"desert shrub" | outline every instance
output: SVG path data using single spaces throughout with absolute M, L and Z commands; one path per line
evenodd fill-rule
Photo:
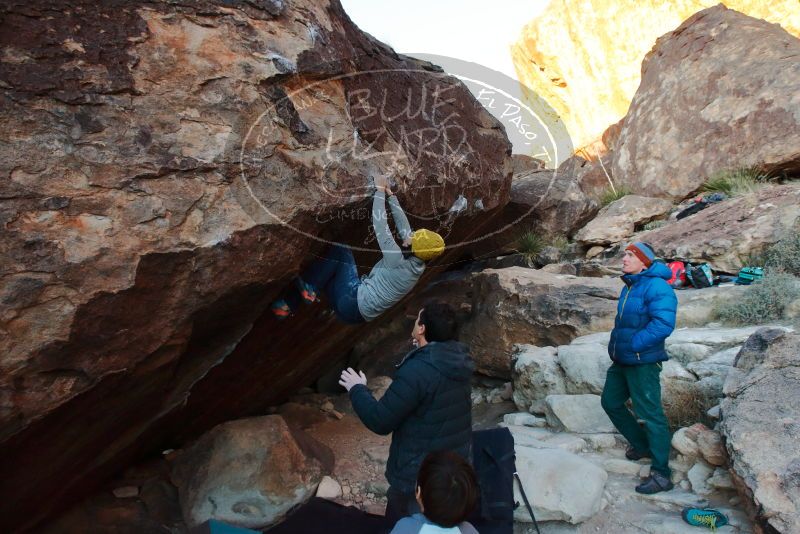
M 771 271 L 777 271 L 792 274 L 796 276 L 800 276 L 800 232 L 793 231 L 777 242 L 764 252 L 762 265 L 766 266 Z
M 647 231 L 656 229 L 661 227 L 668 223 L 666 222 L 668 221 L 661 219 L 663 220 L 657 220 L 651 221 L 647 223 L 642 226 L 642 230 Z
M 762 280 L 752 283 L 740 297 L 720 303 L 714 308 L 714 315 L 724 322 L 736 324 L 761 324 L 768 321 L 783 319 L 785 308 L 792 302 L 800 297 L 800 286 L 797 278 L 790 274 L 782 272 L 768 272 Z
M 719 172 L 711 176 L 703 185 L 702 190 L 706 192 L 720 192 L 725 194 L 730 197 L 734 197 L 744 195 L 755 191 L 764 185 L 769 179 L 768 175 L 756 167 L 749 168 L 741 168 Z
M 547 244 L 554 247 L 558 249 L 562 254 L 566 252 L 570 244 L 569 240 L 566 236 L 562 235 L 554 235 L 549 239 Z
M 627 187 L 622 186 L 616 188 L 610 187 L 606 188 L 601 194 L 599 199 L 601 206 L 605 206 L 628 195 L 633 192 Z
M 713 424 L 706 412 L 720 402 L 718 398 L 714 398 L 695 382 L 676 380 L 672 380 L 665 383 L 662 392 L 662 401 L 665 415 L 668 421 L 671 433 L 680 428 L 693 425 L 698 421 L 712 427 Z
M 570 245 L 570 241 L 566 236 L 559 234 L 544 236 L 534 230 L 529 229 L 519 234 L 515 241 L 514 247 L 517 253 L 522 254 L 530 267 L 537 263 L 537 256 L 547 247 L 555 247 L 562 255 L 566 252 Z

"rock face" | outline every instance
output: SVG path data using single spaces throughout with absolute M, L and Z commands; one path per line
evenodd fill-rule
M 650 243 L 662 257 L 679 258 L 693 262 L 710 262 L 715 269 L 736 274 L 749 254 L 757 254 L 789 233 L 796 230 L 800 216 L 800 185 L 783 185 L 763 188 L 753 193 L 713 205 L 696 214 L 654 230 L 638 234 L 636 238 Z
M 504 378 L 511 377 L 511 354 L 514 344 L 529 344 L 537 346 L 555 346 L 567 344 L 576 337 L 598 331 L 611 329 L 616 312 L 616 302 L 622 283 L 619 279 L 583 278 L 516 267 L 503 269 L 489 269 L 473 275 L 473 297 L 472 314 L 461 339 L 469 344 L 478 370 L 483 373 Z
M 545 399 L 547 420 L 549 426 L 562 429 L 567 432 L 584 433 L 610 433 L 616 430 L 601 405 L 600 395 L 582 394 L 580 395 L 550 395 Z
M 566 389 L 568 394 L 601 394 L 604 385 L 607 371 L 612 362 L 608 355 L 608 342 L 603 343 L 585 343 L 566 345 L 558 347 L 558 364 L 564 371 L 566 378 Z
M 610 332 L 600 332 L 575 338 L 570 344 L 557 347 L 514 346 L 513 399 L 519 409 L 537 413 L 547 413 L 549 425 L 575 432 L 602 432 L 614 430 L 590 430 L 594 424 L 601 425 L 609 420 L 600 407 L 598 397 L 602 392 L 611 362 L 607 350 Z M 665 362 L 660 377 L 663 403 L 666 415 L 672 424 L 683 425 L 697 420 L 722 397 L 723 385 L 742 344 L 758 327 L 738 328 L 678 328 L 665 342 L 667 352 L 671 359 Z M 673 446 L 686 456 L 701 457 L 712 465 L 722 465 L 726 461 L 717 433 L 702 426 L 695 425 L 688 436 L 686 427 L 677 431 L 673 439 Z
M 800 40 L 779 26 L 738 13 L 720 5 L 695 14 L 674 31 L 661 37 L 642 63 L 642 80 L 626 116 L 614 155 L 613 172 L 616 181 L 629 187 L 636 193 L 680 199 L 699 189 L 707 178 L 716 172 L 762 164 L 769 169 L 794 173 L 800 172 L 800 117 L 797 113 L 796 95 L 800 92 L 800 71 L 795 60 L 800 51 Z
M 527 169 L 514 173 L 511 187 L 510 202 L 504 210 L 516 229 L 529 228 L 543 236 L 563 235 L 570 236 L 593 217 L 599 209 L 599 203 L 584 192 L 574 174 L 549 169 L 537 168 L 539 165 L 532 165 Z
M 543 14 L 532 21 L 523 29 L 522 36 L 512 48 L 512 56 L 520 81 L 550 104 L 565 123 L 575 146 L 582 147 L 598 139 L 607 127 L 624 117 L 641 80 L 641 62 L 658 37 L 677 28 L 682 22 L 698 11 L 718 4 L 719 0 L 673 0 L 669 2 L 658 0 L 584 0 L 578 9 L 570 0 L 552 0 Z M 748 15 L 782 25 L 791 35 L 800 36 L 800 17 L 795 0 L 725 0 L 722 4 Z
M 513 400 L 519 409 L 537 413 L 545 413 L 544 399 L 549 395 L 556 394 L 562 394 L 566 392 L 564 373 L 556 358 L 557 350 L 553 347 L 537 347 L 530 345 L 516 345 L 512 358 L 514 362 L 512 371 L 513 389 Z
M 276 403 L 313 378 L 321 362 L 348 351 L 358 336 L 314 306 L 279 327 L 267 311 L 269 303 L 330 240 L 354 244 L 362 271 L 378 259 L 369 231 L 368 173 L 392 173 L 412 225 L 440 229 L 449 245 L 477 237 L 508 198 L 511 168 L 509 143 L 502 129 L 460 83 L 429 64 L 402 57 L 356 28 L 336 1 L 259 2 L 209 0 L 193 3 L 150 1 L 103 4 L 79 0 L 60 3 L 61 15 L 53 17 L 50 2 L 36 0 L 0 6 L 1 75 L 0 210 L 0 302 L 0 435 L 3 506 L 14 513 L 0 513 L 2 530 L 31 527 L 53 510 L 81 497 L 135 455 L 200 434 L 216 424 Z M 460 194 L 470 208 L 448 211 Z M 458 246 L 440 261 L 446 264 L 463 254 Z M 219 395 L 235 383 L 236 395 Z
M 724 389 L 725 397 L 721 404 L 722 419 L 720 426 L 730 460 L 736 485 L 751 498 L 760 521 L 779 532 L 800 532 L 800 443 L 797 438 L 800 428 L 800 405 L 797 401 L 797 394 L 800 389 L 800 335 L 788 333 L 779 329 L 761 329 L 749 338 L 738 355 L 735 368 L 728 376 Z
M 313 496 L 323 476 L 320 462 L 307 456 L 295 440 L 282 417 L 275 415 L 229 422 L 215 427 L 177 457 L 172 474 L 172 481 L 178 488 L 184 519 L 189 528 L 193 528 L 210 519 L 216 519 L 238 526 L 249 528 L 263 528 L 278 522 L 291 508 L 306 501 Z
M 605 245 L 617 243 L 632 235 L 635 231 L 636 226 L 648 222 L 669 212 L 673 204 L 667 200 L 634 195 L 627 195 L 603 208 L 594 219 L 593 219 L 576 234 L 575 239 L 580 242 L 591 245 Z
M 572 453 L 557 449 L 540 449 L 525 447 L 516 447 L 516 465 L 521 477 L 522 483 L 538 521 L 564 521 L 574 524 L 584 521 L 599 511 L 604 488 L 608 475 L 603 469 Z M 531 519 L 525 507 L 521 506 L 514 511 L 514 520 L 528 523 Z M 524 502 L 515 485 L 515 501 Z

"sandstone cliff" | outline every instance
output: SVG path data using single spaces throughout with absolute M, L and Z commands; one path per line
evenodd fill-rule
M 576 149 L 597 140 L 605 129 L 625 116 L 640 81 L 641 63 L 659 36 L 671 31 L 696 12 L 719 3 L 718 0 L 612 0 L 552 0 L 545 12 L 526 26 L 520 38 L 512 48 L 514 64 L 520 81 L 550 104 L 565 123 Z M 723 0 L 723 5 L 753 17 L 780 24 L 789 33 L 800 37 L 800 4 L 795 0 Z

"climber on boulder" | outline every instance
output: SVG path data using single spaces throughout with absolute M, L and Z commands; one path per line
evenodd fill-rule
M 282 298 L 272 303 L 271 310 L 277 318 L 284 319 L 297 309 L 301 301 L 311 304 L 318 300 L 317 293 L 321 290 L 325 291 L 331 306 L 339 319 L 348 324 L 355 324 L 372 321 L 399 301 L 413 288 L 425 270 L 426 262 L 439 256 L 444 251 L 444 242 L 440 234 L 424 229 L 413 231 L 396 197 L 391 191 L 386 176 L 377 176 L 375 182 L 372 210 L 372 222 L 383 258 L 373 267 L 369 274 L 359 278 L 353 253 L 348 247 L 338 244 L 331 246 L 323 258 L 318 259 L 295 281 L 296 291 L 290 291 Z M 397 244 L 390 230 L 385 206 L 387 197 L 393 218 L 402 242 L 402 247 Z

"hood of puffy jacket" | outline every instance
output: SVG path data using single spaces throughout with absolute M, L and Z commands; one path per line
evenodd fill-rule
M 417 358 L 427 362 L 448 378 L 457 381 L 469 381 L 476 367 L 470 355 L 468 345 L 454 340 L 442 342 L 430 342 L 423 347 L 415 350 L 406 355 L 398 367 L 411 358 Z
M 667 265 L 659 261 L 660 262 L 655 262 L 647 269 L 637 274 L 626 274 L 621 277 L 628 286 L 632 285 L 642 278 L 653 277 L 668 280 L 672 277 L 672 272 Z

